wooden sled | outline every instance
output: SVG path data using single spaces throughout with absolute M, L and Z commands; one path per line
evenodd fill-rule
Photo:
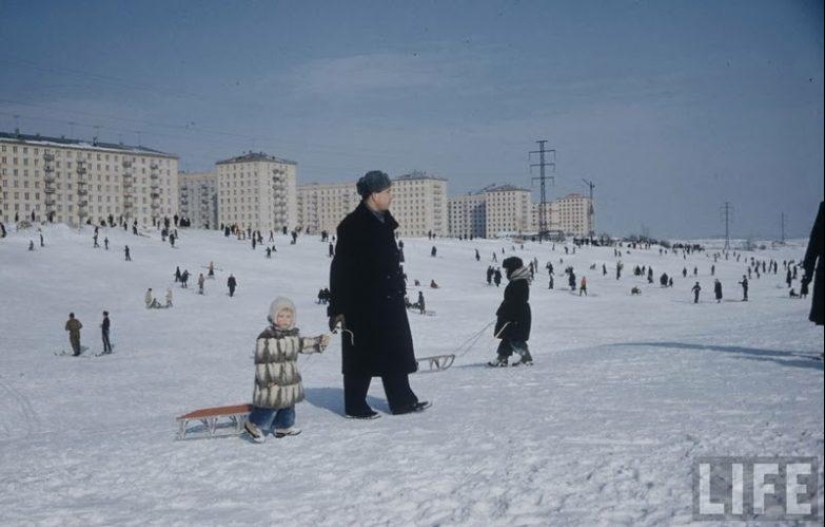
M 176 440 L 210 438 L 237 436 L 243 432 L 243 426 L 252 408 L 251 404 L 234 405 L 201 409 L 177 417 L 178 429 Z
M 450 354 L 446 355 L 441 355 L 417 358 L 417 373 L 431 373 L 446 370 L 452 365 L 455 359 L 455 354 Z

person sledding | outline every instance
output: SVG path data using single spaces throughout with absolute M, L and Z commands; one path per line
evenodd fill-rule
M 509 359 L 515 351 L 520 357 L 520 361 L 513 365 L 532 365 L 533 361 L 527 343 L 529 339 L 531 326 L 531 309 L 529 303 L 530 274 L 528 269 L 524 267 L 521 259 L 517 257 L 509 257 L 502 262 L 502 266 L 505 270 L 509 282 L 504 291 L 504 298 L 496 313 L 497 319 L 494 332 L 496 338 L 501 339 L 498 349 L 496 359 L 488 363 L 491 367 L 507 366 Z

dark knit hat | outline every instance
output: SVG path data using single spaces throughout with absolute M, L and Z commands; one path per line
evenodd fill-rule
M 523 267 L 523 261 L 519 258 L 514 256 L 506 258 L 502 263 L 502 267 L 506 270 L 506 276 L 509 278 L 514 271 L 522 267 Z
M 357 181 L 357 193 L 363 198 L 367 198 L 370 194 L 381 192 L 390 187 L 392 183 L 389 177 L 385 172 L 376 170 L 368 172 Z

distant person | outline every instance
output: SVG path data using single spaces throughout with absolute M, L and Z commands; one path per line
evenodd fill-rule
M 581 295 L 587 296 L 587 281 L 586 277 L 583 276 L 581 280 L 580 285 L 579 296 L 583 296 Z
M 227 281 L 227 285 L 229 290 L 229 296 L 232 297 L 234 296 L 234 293 L 237 286 L 237 281 L 233 274 L 230 274 L 230 275 Z
M 817 325 L 822 326 L 825 321 L 825 309 L 823 305 L 825 301 L 825 275 L 825 256 L 823 256 L 823 202 L 821 202 L 817 216 L 809 238 L 808 246 L 802 264 L 804 271 L 802 282 L 807 289 L 809 283 L 814 280 L 814 286 L 811 310 L 809 316 L 809 320 Z
M 714 293 L 717 303 L 721 302 L 723 298 L 723 294 L 722 285 L 718 278 L 716 279 L 714 283 Z
M 691 290 L 694 294 L 694 303 L 698 303 L 701 290 L 701 287 L 698 281 L 697 281 Z
M 158 302 L 154 296 L 152 288 L 148 288 L 145 294 L 144 301 L 145 299 L 145 308 L 150 309 L 160 307 Z
M 165 298 L 165 308 L 169 308 L 173 307 L 173 297 L 172 288 L 170 287 L 171 288 L 167 288 Z
M 743 296 L 742 301 L 748 301 L 748 295 L 749 283 L 748 279 L 746 275 L 742 275 L 742 280 L 738 283 L 740 284 L 742 288 Z
M 108 311 L 103 311 L 103 320 L 101 324 L 102 335 L 103 349 L 102 354 L 112 354 L 112 348 L 110 340 L 110 331 L 111 323 Z
M 130 250 L 128 245 L 127 244 L 124 248 L 125 261 L 132 261 L 130 254 Z
M 73 356 L 78 356 L 81 354 L 80 333 L 81 328 L 83 327 L 81 322 L 76 318 L 73 312 L 69 313 L 69 318 L 65 325 L 65 330 L 69 332 L 69 338 L 73 351 Z
M 205 278 L 203 274 L 204 273 L 199 273 L 198 283 L 199 291 L 198 291 L 200 295 L 203 295 L 204 293 Z

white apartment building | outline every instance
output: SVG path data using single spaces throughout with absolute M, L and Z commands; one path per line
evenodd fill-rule
M 399 223 L 398 234 L 402 236 L 421 237 L 431 232 L 440 236 L 446 236 L 448 232 L 447 207 L 447 183 L 445 179 L 417 172 L 393 179 L 391 213 Z M 348 183 L 313 184 L 300 186 L 298 190 L 298 212 L 299 222 L 309 233 L 316 233 L 324 230 L 334 234 L 340 221 L 360 203 L 361 198 L 357 193 L 355 181 Z
M 298 226 L 296 173 L 298 163 L 260 153 L 250 152 L 241 156 L 216 162 L 218 193 L 218 216 L 220 225 L 237 225 L 242 228 L 250 228 L 263 231 L 276 230 L 286 227 L 291 229 Z
M 218 196 L 217 173 L 213 172 L 197 173 L 179 172 L 179 213 L 181 217 L 189 220 L 191 227 L 215 229 L 219 229 L 218 214 Z
M 355 183 L 346 183 L 324 184 L 314 183 L 297 187 L 297 193 L 298 225 L 303 227 L 305 232 L 315 234 L 326 231 L 331 234 L 335 233 L 338 225 L 347 214 L 356 208 L 361 199 L 357 192 Z
M 81 140 L 0 132 L 0 217 L 6 222 L 27 220 L 60 222 L 75 225 L 91 222 L 97 224 L 109 219 L 131 222 L 135 220 L 144 225 L 176 214 L 178 205 L 178 156 L 143 147 Z
M 506 234 L 534 233 L 533 220 L 533 209 L 529 190 L 509 185 L 503 185 L 486 191 L 486 238 L 493 238 Z
M 452 238 L 461 236 L 466 237 L 470 236 L 484 238 L 487 234 L 487 197 L 486 193 L 477 193 L 453 197 L 448 200 L 449 220 L 449 234 Z
M 589 198 L 577 193 L 572 193 L 553 202 L 553 215 L 556 220 L 557 229 L 563 232 L 567 235 L 578 237 L 586 237 L 594 229 L 591 224 L 593 216 L 590 212 L 592 204 Z
M 427 236 L 430 232 L 442 237 L 447 236 L 449 231 L 448 218 L 447 180 L 420 172 L 413 172 L 393 180 L 393 201 L 390 211 L 399 223 L 398 233 L 402 236 L 419 237 Z

